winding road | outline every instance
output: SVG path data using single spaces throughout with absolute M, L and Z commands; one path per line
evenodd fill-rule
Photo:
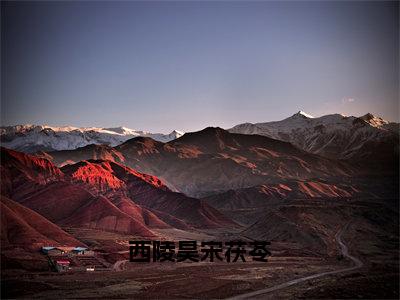
M 129 260 L 121 260 L 117 261 L 112 267 L 112 270 L 117 271 L 123 271 L 124 269 L 125 263 L 129 262 L 127 261 Z
M 313 279 L 335 274 L 346 272 L 353 271 L 362 267 L 363 266 L 363 262 L 357 258 L 353 256 L 348 253 L 348 249 L 341 239 L 342 234 L 347 228 L 349 224 L 348 222 L 341 230 L 336 233 L 335 238 L 340 247 L 342 255 L 347 258 L 351 260 L 354 264 L 354 266 L 332 271 L 324 272 L 292 280 L 275 286 L 248 293 L 240 295 L 235 296 L 227 299 L 234 300 L 247 299 L 262 295 L 282 289 L 286 288 L 293 285 L 307 281 Z

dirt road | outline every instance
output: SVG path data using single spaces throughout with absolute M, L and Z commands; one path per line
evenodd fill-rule
M 338 270 L 319 273 L 312 275 L 292 280 L 275 286 L 248 293 L 240 295 L 235 296 L 227 299 L 235 300 L 252 298 L 270 293 L 271 292 L 286 288 L 293 285 L 307 281 L 313 279 L 345 272 L 353 271 L 362 267 L 363 265 L 362 261 L 348 253 L 348 249 L 341 239 L 342 234 L 345 232 L 349 224 L 346 224 L 341 230 L 336 233 L 335 238 L 337 242 L 340 247 L 342 255 L 347 258 L 351 260 L 354 264 L 354 266 Z
M 119 260 L 121 261 L 117 261 L 112 267 L 112 270 L 115 271 L 122 271 L 124 270 L 124 266 L 127 261 L 128 263 L 128 260 Z

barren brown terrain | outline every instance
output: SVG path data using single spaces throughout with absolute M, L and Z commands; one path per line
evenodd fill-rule
M 2 298 L 137 299 L 235 299 L 371 298 L 398 298 L 399 233 L 398 174 L 386 171 L 378 177 L 347 162 L 332 160 L 302 151 L 287 143 L 263 137 L 229 133 L 219 128 L 208 128 L 167 143 L 157 142 L 148 138 L 134 138 L 117 147 L 89 146 L 79 149 L 30 155 L 2 148 L 1 175 L 5 222 L 2 228 Z M 186 240 L 225 242 L 239 240 L 246 242 L 268 241 L 271 254 L 267 262 L 253 261 L 249 254 L 250 248 L 246 248 L 246 262 L 209 261 L 193 262 L 157 262 L 141 263 L 129 261 L 129 241 L 180 241 Z M 87 247 L 91 255 L 43 254 L 40 249 L 47 246 L 73 248 L 77 246 Z M 70 266 L 59 271 L 66 259 Z M 182 189 L 192 196 L 177 191 Z
M 161 262 L 139 263 L 128 262 L 128 241 L 138 237 L 89 229 L 65 228 L 65 230 L 98 252 L 98 254 L 112 266 L 109 271 L 86 273 L 67 273 L 63 274 L 46 271 L 25 271 L 9 269 L 3 272 L 3 295 L 7 297 L 50 298 L 58 297 L 71 299 L 80 298 L 94 299 L 98 298 L 185 299 L 200 299 L 239 297 L 246 294 L 272 288 L 297 279 L 328 272 L 339 272 L 318 278 L 311 279 L 270 292 L 250 297 L 255 299 L 320 298 L 369 298 L 373 290 L 384 290 L 384 293 L 375 294 L 382 298 L 394 299 L 398 297 L 398 254 L 397 250 L 398 236 L 394 224 L 371 236 L 375 229 L 364 224 L 360 221 L 354 221 L 344 229 L 341 238 L 350 253 L 364 264 L 358 269 L 340 272 L 355 266 L 354 262 L 342 256 L 340 246 L 335 239 L 334 230 L 329 253 L 307 250 L 292 241 L 272 242 L 271 248 L 272 254 L 268 262 L 255 262 L 249 261 L 232 263 L 220 262 L 176 263 Z M 247 240 L 241 231 L 208 230 L 187 232 L 179 230 L 160 229 L 158 233 L 165 240 L 193 239 L 198 240 L 229 240 L 234 236 Z M 368 212 L 361 212 L 369 218 L 383 213 L 376 209 Z M 361 207 L 362 203 L 355 202 L 343 209 L 351 210 L 353 206 Z M 396 205 L 388 200 L 386 204 L 395 211 Z M 346 224 L 342 222 L 335 227 L 340 231 Z M 313 209 L 319 209 L 317 204 Z

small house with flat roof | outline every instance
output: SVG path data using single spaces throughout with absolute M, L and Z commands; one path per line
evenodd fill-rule
M 62 255 L 63 253 L 64 252 L 60 249 L 56 247 L 50 246 L 45 246 L 47 247 L 42 247 L 41 251 L 45 254 L 50 255 L 50 256 L 53 255 Z
M 69 270 L 70 262 L 69 260 L 63 259 L 59 259 L 61 260 L 56 260 L 55 262 L 55 266 L 58 272 L 64 272 Z
M 94 252 L 93 251 L 88 249 L 89 248 L 79 247 L 75 247 L 71 252 L 76 255 L 94 255 Z

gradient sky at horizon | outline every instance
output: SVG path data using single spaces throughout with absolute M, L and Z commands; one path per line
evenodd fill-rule
M 397 2 L 158 2 L 93 2 L 2 2 L 1 105 L 1 125 L 11 125 L 27 123 L 39 124 L 110 127 L 122 125 L 134 129 L 158 132 L 169 132 L 174 129 L 189 131 L 199 130 L 207 126 L 219 126 L 225 128 L 244 122 L 263 122 L 283 119 L 301 110 L 315 116 L 334 113 L 359 116 L 370 112 L 391 121 L 399 121 L 399 59 L 399 8 Z

